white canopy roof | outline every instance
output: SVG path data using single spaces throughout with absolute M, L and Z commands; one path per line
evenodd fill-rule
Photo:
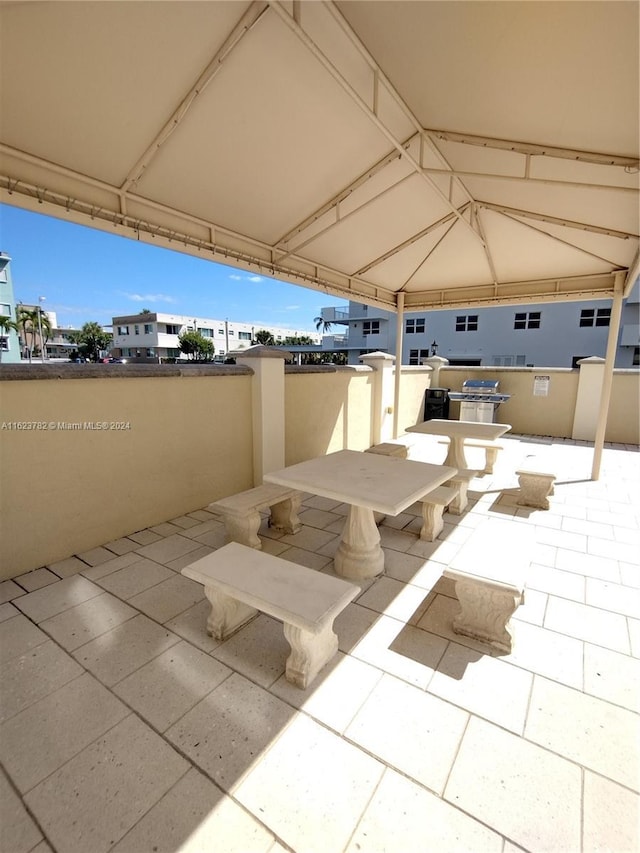
M 0 200 L 237 266 L 394 310 L 403 300 L 405 310 L 613 296 L 614 282 L 629 289 L 638 272 L 639 5 L 635 2 L 368 2 L 217 2 L 10 2 L 1 4 Z

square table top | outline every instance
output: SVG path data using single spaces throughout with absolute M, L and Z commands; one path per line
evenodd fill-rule
M 343 450 L 312 459 L 264 475 L 264 480 L 384 513 L 395 516 L 433 489 L 457 474 L 457 468 L 350 450 Z
M 495 440 L 511 429 L 511 425 L 507 424 L 439 419 L 431 419 L 406 428 L 406 432 L 410 432 L 453 437 L 462 437 L 487 440 L 491 441 Z

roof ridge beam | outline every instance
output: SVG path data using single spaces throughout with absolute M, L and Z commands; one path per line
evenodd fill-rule
M 638 238 L 640 235 L 629 232 L 625 232 L 593 225 L 586 223 L 556 217 L 548 215 L 479 200 L 476 204 L 481 207 L 501 213 L 510 214 L 527 218 L 576 229 L 623 239 Z

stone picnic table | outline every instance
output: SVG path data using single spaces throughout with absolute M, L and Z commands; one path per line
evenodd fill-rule
M 494 441 L 511 429 L 511 425 L 507 424 L 437 419 L 432 419 L 406 428 L 406 432 L 449 437 L 450 441 L 448 452 L 444 465 L 454 467 L 460 470 L 468 468 L 464 447 L 464 440 L 469 439 L 484 441 Z

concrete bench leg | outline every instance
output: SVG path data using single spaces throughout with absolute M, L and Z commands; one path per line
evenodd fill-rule
M 221 641 L 226 639 L 255 617 L 259 611 L 235 599 L 224 594 L 215 588 L 205 586 L 204 592 L 211 605 L 211 611 L 207 621 L 207 633 L 216 639 Z
M 333 631 L 332 623 L 327 625 L 319 632 L 315 634 L 284 622 L 284 635 L 291 647 L 292 651 L 286 663 L 285 677 L 289 681 L 304 690 L 311 683 L 322 668 L 331 660 L 338 650 L 338 637 Z
M 524 598 L 519 594 L 489 587 L 485 584 L 464 580 L 456 580 L 455 585 L 456 592 L 462 611 L 453 619 L 453 630 L 457 633 L 487 643 L 498 650 L 511 653 L 513 645 L 513 638 L 509 623 L 510 618 Z
M 484 472 L 488 474 L 493 474 L 494 466 L 497 459 L 499 448 L 485 448 L 485 465 Z
M 261 518 L 260 514 L 257 510 L 253 510 L 242 516 L 234 514 L 224 514 L 223 519 L 228 540 L 236 542 L 259 550 L 263 547 L 258 536 L 258 532 L 261 522 Z
M 551 475 L 527 473 L 519 473 L 518 477 L 521 493 L 519 505 L 529 506 L 547 510 L 549 506 L 548 496 L 553 494 L 555 476 Z
M 468 482 L 465 480 L 457 480 L 454 478 L 447 482 L 448 485 L 456 487 L 459 492 L 449 505 L 448 510 L 452 515 L 462 515 L 468 504 L 467 490 L 468 492 Z
M 422 506 L 422 510 L 423 524 L 420 533 L 420 539 L 433 542 L 444 528 L 443 516 L 444 506 L 441 504 L 434 504 L 423 501 Z
M 301 494 L 272 505 L 270 524 L 276 529 L 285 531 L 286 533 L 293 534 L 298 532 L 302 526 L 298 516 L 298 511 L 301 504 Z

